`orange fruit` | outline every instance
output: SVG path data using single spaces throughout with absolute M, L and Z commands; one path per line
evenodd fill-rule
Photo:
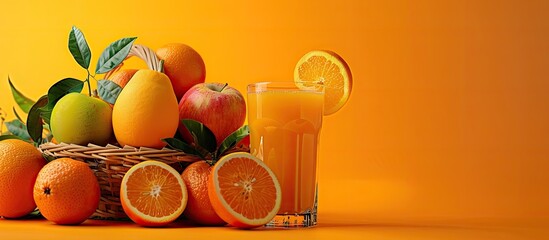
M 315 50 L 304 55 L 298 62 L 294 70 L 294 81 L 299 82 L 306 82 L 317 83 L 325 86 L 324 115 L 329 115 L 334 113 L 343 107 L 348 100 L 352 89 L 352 77 L 350 69 L 347 63 L 337 54 L 331 51 Z
M 217 214 L 225 221 L 233 226 L 243 228 L 251 228 L 265 225 L 275 217 L 281 205 L 281 189 L 275 174 L 259 159 L 248 153 L 240 152 L 224 155 L 214 166 L 210 175 L 208 190 L 210 200 Z
M 185 93 L 194 85 L 205 81 L 205 77 L 206 71 L 204 62 L 200 54 L 191 47 L 187 45 L 179 43 L 171 43 L 157 49 L 156 53 L 159 59 L 164 60 L 163 68 L 165 73 L 171 80 L 177 99 L 180 100 Z
M 121 87 L 124 88 L 128 82 L 129 82 L 132 77 L 138 70 L 139 69 L 121 69 L 117 71 L 110 76 L 109 75 L 109 80 L 113 81 Z
M 93 214 L 98 206 L 100 198 L 100 188 L 96 177 L 93 172 L 86 163 L 68 158 L 60 158 L 52 161 L 45 166 L 39 173 L 34 186 L 34 198 L 41 213 L 45 218 L 57 224 L 79 224 L 83 222 Z
M 46 160 L 42 156 L 40 152 L 31 144 L 21 140 L 11 139 L 0 141 L 0 216 L 8 218 L 16 218 L 24 216 L 35 210 L 36 206 L 33 196 L 33 186 L 40 169 L 46 164 Z
M 188 192 L 188 202 L 183 215 L 187 218 L 199 224 L 206 225 L 224 225 L 227 223 L 217 215 L 212 205 L 208 195 L 208 181 L 212 166 L 205 161 L 198 161 L 189 165 L 183 172 L 181 176 L 186 185 Z
M 171 167 L 165 163 L 149 160 L 140 163 L 132 167 L 124 176 L 122 180 L 120 192 L 121 203 L 124 211 L 135 223 L 144 226 L 164 226 L 177 219 L 182 213 L 186 206 L 188 197 L 186 187 L 180 175 Z

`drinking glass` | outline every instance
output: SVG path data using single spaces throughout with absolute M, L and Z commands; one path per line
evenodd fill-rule
M 248 85 L 247 91 L 248 103 L 248 118 L 250 134 L 251 153 L 263 160 L 276 176 L 281 187 L 282 193 L 281 207 L 277 215 L 267 226 L 274 227 L 309 227 L 317 224 L 317 188 L 318 147 L 323 116 L 324 89 L 323 85 L 301 82 L 262 82 Z

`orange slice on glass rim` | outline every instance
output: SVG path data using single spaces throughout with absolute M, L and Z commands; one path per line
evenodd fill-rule
M 121 183 L 120 196 L 122 206 L 124 211 L 132 221 L 143 226 L 164 226 L 177 219 L 182 213 L 186 206 L 188 197 L 186 187 L 180 175 L 177 171 L 170 166 L 161 162 L 149 160 L 140 163 L 132 167 L 124 176 Z
M 271 221 L 276 215 L 280 207 L 281 201 L 281 189 L 275 174 L 259 159 L 248 153 L 240 152 L 229 154 L 221 158 L 214 166 L 210 175 L 208 190 L 210 200 L 215 211 L 223 220 L 233 226 L 243 228 L 251 228 L 264 225 Z
M 308 83 L 315 83 L 323 85 L 325 90 L 324 111 L 324 115 L 330 115 L 336 112 L 343 107 L 349 98 L 352 87 L 352 77 L 350 69 L 347 63 L 337 54 L 335 52 L 323 50 L 314 50 L 304 55 L 298 62 L 294 70 L 294 81 L 299 84 Z

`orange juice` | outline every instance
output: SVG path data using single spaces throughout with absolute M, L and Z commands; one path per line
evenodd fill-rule
M 308 217 L 316 224 L 317 148 L 319 140 L 319 135 L 322 123 L 324 94 L 322 90 L 317 89 L 300 89 L 293 83 L 259 83 L 248 86 L 248 106 L 250 134 L 251 153 L 262 159 L 271 169 L 275 173 L 282 188 L 282 201 L 279 215 L 315 215 Z

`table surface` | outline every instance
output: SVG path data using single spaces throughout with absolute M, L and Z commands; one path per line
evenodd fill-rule
M 277 229 L 261 228 L 249 230 L 244 230 L 228 227 L 207 227 L 197 226 L 181 221 L 172 224 L 168 227 L 162 228 L 146 228 L 138 226 L 130 222 L 116 221 L 88 220 L 78 226 L 66 226 L 56 225 L 43 219 L 0 220 L 0 238 L 5 239 L 98 239 L 102 238 L 115 239 L 208 239 L 214 237 L 221 237 L 225 239 L 282 239 L 290 237 L 292 239 L 334 239 L 343 237 L 347 239 L 481 239 L 549 239 L 549 220 L 536 220 L 504 221 L 499 220 L 487 221 L 467 221 L 439 224 L 394 224 L 368 223 L 357 219 L 352 222 L 327 217 L 318 226 L 307 229 Z

